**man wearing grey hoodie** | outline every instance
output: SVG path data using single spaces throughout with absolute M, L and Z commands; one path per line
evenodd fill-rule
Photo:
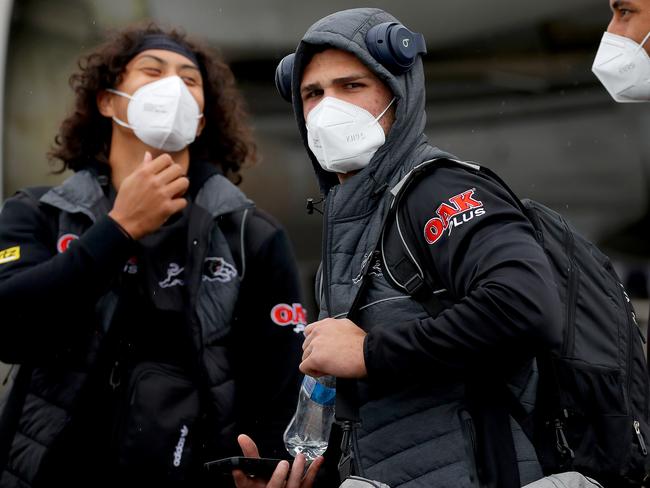
M 425 135 L 425 84 L 421 56 L 426 51 L 423 37 L 406 29 L 394 17 L 378 9 L 363 8 L 337 12 L 316 22 L 305 34 L 296 51 L 278 67 L 277 80 L 281 94 L 292 101 L 299 129 L 324 195 L 322 266 L 316 283 L 320 302 L 319 321 L 307 326 L 300 371 L 313 376 L 329 375 L 356 380 L 361 424 L 355 432 L 354 451 L 360 474 L 394 487 L 519 487 L 543 477 L 532 446 L 511 418 L 503 385 L 517 376 L 520 397 L 534 402 L 535 375 L 530 365 L 536 349 L 560 342 L 560 305 L 547 259 L 536 241 L 533 228 L 516 203 L 502 187 L 474 172 L 443 164 L 412 184 L 403 202 L 406 228 L 419 260 L 427 269 L 425 275 L 436 277 L 435 286 L 446 309 L 432 317 L 406 291 L 391 284 L 377 247 L 392 197 L 390 192 L 414 167 L 427 160 L 459 159 L 430 145 Z M 359 305 L 353 321 L 346 317 L 355 299 Z M 325 463 L 338 460 L 338 455 L 330 449 Z M 364 281 L 363 294 L 356 298 Z
M 291 95 L 299 128 L 325 196 L 322 261 L 318 284 L 320 304 L 319 321 L 307 327 L 301 371 L 314 376 L 328 375 L 357 379 L 361 420 L 355 452 L 364 475 L 396 487 L 443 486 L 522 486 L 542 477 L 533 449 L 520 429 L 512 426 L 507 404 L 498 386 L 521 369 L 527 371 L 536 347 L 560 341 L 557 312 L 560 308 L 547 260 L 535 239 L 533 228 L 509 195 L 498 185 L 464 169 L 441 166 L 413 185 L 403 203 L 408 220 L 404 225 L 416 239 L 418 256 L 434 277 L 446 310 L 432 317 L 407 293 L 392 286 L 375 251 L 391 199 L 390 191 L 416 165 L 435 158 L 456 158 L 430 145 L 425 136 L 425 84 L 420 53 L 424 51 L 424 39 L 402 26 L 393 16 L 376 9 L 356 9 L 335 13 L 313 24 L 297 47 L 291 71 Z M 354 322 L 345 318 L 360 288 L 362 269 L 369 262 L 366 289 Z M 525 395 L 534 390 L 534 375 L 526 375 L 520 391 Z

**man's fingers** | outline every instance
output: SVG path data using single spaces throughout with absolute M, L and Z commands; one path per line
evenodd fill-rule
M 304 361 L 309 357 L 312 351 L 312 348 L 310 347 L 308 348 L 302 348 L 304 349 L 301 360 Z
M 317 378 L 324 376 L 326 374 L 319 370 L 314 368 L 313 360 L 309 359 L 305 359 L 307 360 L 301 362 L 299 366 L 299 370 L 304 374 L 312 377 Z
M 315 480 L 317 474 L 324 461 L 324 456 L 320 456 L 314 459 L 309 467 L 302 483 L 301 488 L 311 488 Z
M 288 461 L 284 460 L 279 462 L 270 479 L 267 485 L 266 484 L 267 488 L 283 488 L 289 472 L 290 466 Z M 297 484 L 297 488 L 300 486 Z
M 185 208 L 186 208 L 188 203 L 186 199 L 184 198 L 174 198 L 169 204 L 169 214 L 167 218 L 181 211 Z
M 304 333 L 305 337 L 309 337 L 314 331 L 314 330 L 321 321 L 316 321 L 318 322 L 314 322 L 307 325 L 304 331 Z
M 254 441 L 248 436 L 244 434 L 240 434 L 237 438 L 239 444 L 245 457 L 251 457 L 258 458 L 260 457 L 258 449 Z
M 234 481 L 237 488 L 246 488 L 251 486 L 251 480 L 247 477 L 243 471 L 239 470 L 232 470 L 232 476 Z
M 143 164 L 147 164 L 151 162 L 153 160 L 153 156 L 152 155 L 149 151 L 145 151 L 145 153 L 143 159 Z
M 300 488 L 306 460 L 304 454 L 298 454 L 293 462 L 289 476 L 286 488 Z
M 176 163 L 174 163 L 162 169 L 157 175 L 157 178 L 159 182 L 165 185 L 184 176 L 184 172 L 182 166 Z
M 308 358 L 303 360 L 302 361 L 299 365 L 299 369 L 303 374 L 314 377 L 314 371 L 312 365 L 313 361 Z
M 158 174 L 164 169 L 171 165 L 175 164 L 173 160 L 170 155 L 165 153 L 152 160 L 147 163 L 146 168 L 154 174 Z
M 318 330 L 315 327 L 315 323 L 312 323 L 306 327 L 305 332 L 304 330 L 305 340 L 303 341 L 303 345 L 302 347 L 304 351 L 308 346 L 309 346 L 316 336 L 318 334 L 314 333 Z
M 185 177 L 181 177 L 167 184 L 167 189 L 166 187 L 167 194 L 171 197 L 179 197 L 185 193 L 189 187 L 189 179 Z

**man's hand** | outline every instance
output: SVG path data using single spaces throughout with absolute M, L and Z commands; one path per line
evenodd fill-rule
M 108 215 L 114 220 L 135 240 L 153 232 L 162 226 L 169 217 L 186 207 L 187 201 L 182 196 L 188 189 L 189 183 L 180 165 L 176 164 L 168 154 L 163 154 L 154 159 L 148 151 L 142 162 L 135 171 L 125 178 L 120 185 L 113 208 Z
M 269 481 L 247 477 L 242 470 L 233 470 L 233 478 L 237 488 L 311 488 L 313 484 L 317 472 L 324 460 L 321 455 L 312 462 L 303 479 L 303 474 L 306 462 L 304 454 L 299 454 L 295 459 L 290 473 L 290 467 L 288 461 L 281 461 L 278 465 Z M 257 447 L 251 438 L 243 434 L 238 436 L 238 442 L 245 457 L 260 457 Z
M 306 339 L 303 344 L 303 352 L 302 361 L 299 367 L 300 371 L 308 375 L 316 377 L 330 375 L 342 378 L 361 378 L 367 375 L 363 350 L 363 344 L 366 333 L 354 323 L 347 319 L 334 319 L 328 318 L 311 324 L 306 327 L 305 332 Z

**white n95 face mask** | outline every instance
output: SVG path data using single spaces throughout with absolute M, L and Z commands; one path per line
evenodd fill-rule
M 650 101 L 650 58 L 643 46 L 650 36 L 649 32 L 640 45 L 631 39 L 611 33 L 605 32 L 603 36 L 592 67 L 593 72 L 616 102 L 639 102 Z
M 161 150 L 173 152 L 183 149 L 195 140 L 199 120 L 202 116 L 198 104 L 180 77 L 174 75 L 146 84 L 135 91 L 132 95 L 113 89 L 108 89 L 108 91 L 129 99 L 127 111 L 128 123 L 113 116 L 113 120 L 120 125 L 132 129 L 137 137 L 147 145 Z
M 306 122 L 308 145 L 323 169 L 330 172 L 345 173 L 366 167 L 379 147 L 383 145 L 385 141 L 384 131 L 378 122 L 395 100 L 395 97 L 376 119 L 372 114 L 357 105 L 332 97 L 326 97 L 308 113 Z

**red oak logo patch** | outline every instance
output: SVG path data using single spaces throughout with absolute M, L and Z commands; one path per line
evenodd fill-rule
M 291 305 L 282 303 L 276 305 L 272 308 L 270 316 L 273 322 L 278 325 L 283 327 L 288 325 L 292 325 L 296 326 L 292 329 L 296 332 L 302 332 L 306 326 L 307 320 L 307 313 L 303 306 L 299 303 L 295 303 Z
M 433 245 L 442 237 L 445 230 L 451 235 L 452 230 L 472 220 L 485 214 L 485 210 L 481 201 L 474 198 L 475 189 L 471 189 L 450 198 L 448 203 L 442 203 L 435 212 L 437 216 L 430 219 L 424 226 L 424 236 L 428 244 Z
M 57 249 L 59 253 L 65 252 L 68 248 L 72 241 L 79 239 L 77 235 L 69 233 L 63 235 L 58 239 L 57 244 Z

